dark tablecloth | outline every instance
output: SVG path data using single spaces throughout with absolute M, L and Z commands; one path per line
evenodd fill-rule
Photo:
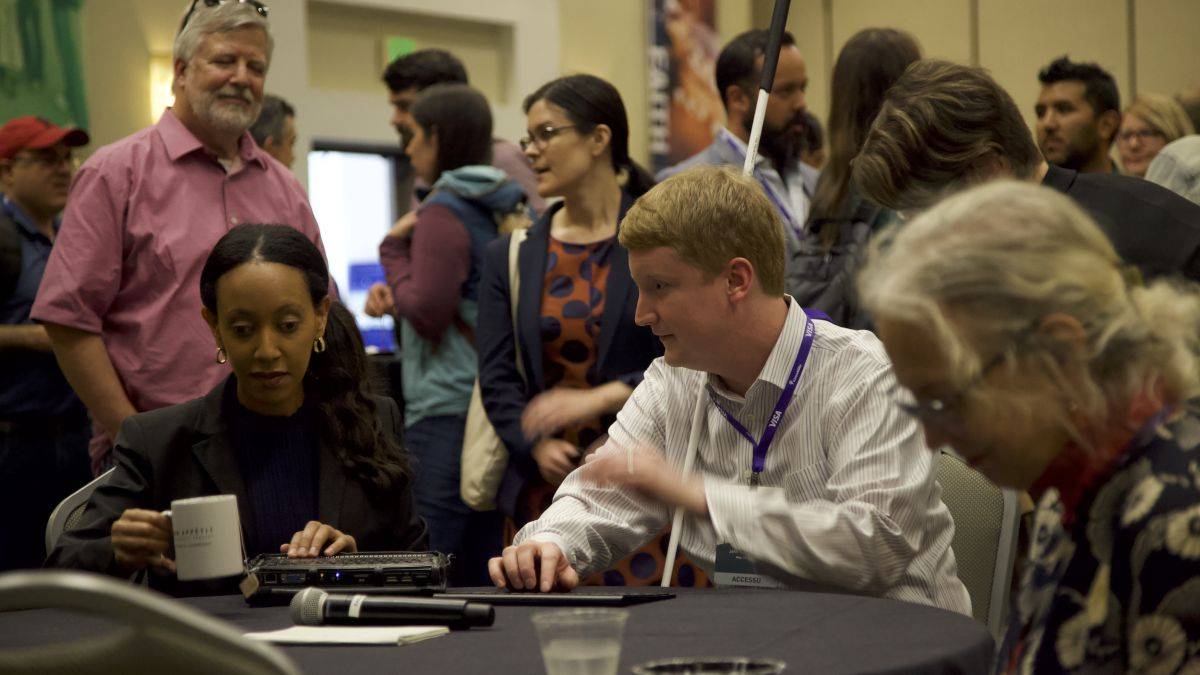
M 995 645 L 984 627 L 969 618 L 938 609 L 895 601 L 827 593 L 742 589 L 673 589 L 679 597 L 630 607 L 621 654 L 621 672 L 628 673 L 632 665 L 659 658 L 683 656 L 746 656 L 783 659 L 790 673 L 987 673 Z M 464 631 L 402 647 L 313 646 L 283 648 L 305 674 L 370 675 L 376 673 L 544 673 L 539 646 L 529 617 L 539 608 L 497 606 L 494 627 Z M 113 625 L 97 618 L 54 610 L 37 610 L 0 614 L 0 650 L 99 635 L 113 629 Z M 247 631 L 270 630 L 291 626 L 287 607 L 249 608 L 238 595 L 187 599 L 181 601 Z

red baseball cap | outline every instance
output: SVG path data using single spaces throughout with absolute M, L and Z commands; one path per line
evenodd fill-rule
M 0 159 L 12 158 L 17 152 L 27 149 L 42 149 L 51 147 L 61 142 L 69 147 L 83 146 L 90 142 L 90 138 L 84 130 L 73 127 L 60 127 L 42 118 L 33 116 L 23 116 L 11 120 L 0 128 Z

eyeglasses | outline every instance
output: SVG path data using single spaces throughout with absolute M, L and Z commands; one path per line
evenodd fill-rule
M 1135 139 L 1135 138 L 1142 142 L 1145 142 L 1155 138 L 1166 138 L 1163 133 L 1155 129 L 1148 129 L 1123 131 L 1118 134 L 1117 139 L 1119 142 L 1128 143 Z
M 925 424 L 951 432 L 962 429 L 961 410 L 968 396 L 983 383 L 990 373 L 1005 362 L 1008 352 L 1022 346 L 1034 333 L 1040 320 L 1013 336 L 1011 347 L 1001 351 L 984 364 L 978 373 L 959 389 L 944 397 L 919 400 L 909 391 L 898 384 L 893 387 L 890 393 L 900 409 Z M 905 396 L 910 400 L 902 400 Z
M 270 11 L 268 7 L 258 0 L 202 0 L 205 6 L 211 8 L 216 7 L 227 2 L 234 1 L 243 4 L 250 4 L 260 16 L 265 19 L 268 17 Z M 182 33 L 201 0 L 193 0 L 188 12 L 184 15 L 179 28 L 179 32 Z
M 32 164 L 51 169 L 57 168 L 64 163 L 73 170 L 77 165 L 77 161 L 69 148 L 62 152 L 51 149 L 36 151 L 30 151 L 29 154 L 13 157 L 11 161 L 13 164 L 24 163 Z
M 520 139 L 518 143 L 522 151 L 527 150 L 531 145 L 535 146 L 540 150 L 544 150 L 549 141 L 563 131 L 575 128 L 579 125 L 572 124 L 559 126 L 543 125 L 530 131 L 528 136 Z

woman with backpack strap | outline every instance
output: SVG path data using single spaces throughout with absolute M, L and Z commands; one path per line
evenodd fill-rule
M 498 236 L 497 218 L 519 208 L 524 196 L 521 187 L 489 164 L 493 122 L 486 99 L 476 90 L 457 83 L 427 88 L 411 109 L 415 125 L 406 151 L 418 176 L 432 187 L 417 209 L 401 218 L 380 245 L 380 256 L 395 303 L 395 315 L 400 323 L 406 444 L 417 464 L 414 487 L 418 508 L 430 528 L 430 549 L 454 556 L 450 585 L 481 585 L 487 582 L 486 560 L 501 549 L 502 521 L 497 511 L 475 512 L 460 497 L 461 454 L 466 416 L 476 375 L 474 335 L 481 265 L 485 247 Z

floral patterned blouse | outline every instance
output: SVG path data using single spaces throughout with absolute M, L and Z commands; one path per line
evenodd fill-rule
M 1034 512 L 1031 540 L 998 666 L 1001 672 L 1032 673 L 1182 673 L 1200 675 L 1200 401 L 1192 401 L 1169 419 L 1156 418 L 1137 434 L 1115 465 L 1082 493 L 1076 508 L 1070 510 L 1059 489 L 1049 488 L 1041 497 Z

